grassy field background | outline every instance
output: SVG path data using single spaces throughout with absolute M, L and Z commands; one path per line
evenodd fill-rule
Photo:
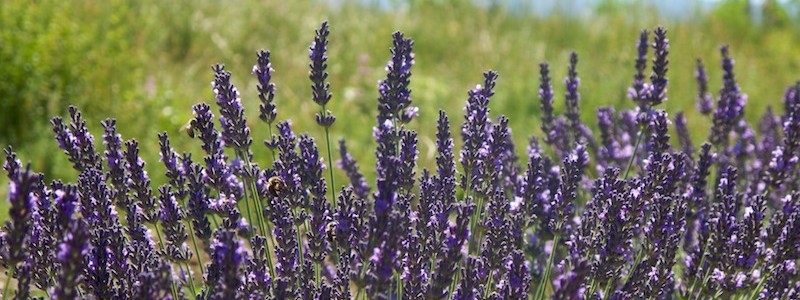
M 268 131 L 257 117 L 258 102 L 255 77 L 250 73 L 257 49 L 271 49 L 279 120 L 291 119 L 296 133 L 308 132 L 324 144 L 324 133 L 312 120 L 318 108 L 311 100 L 308 76 L 308 46 L 315 30 L 324 19 L 330 21 L 329 68 L 333 97 L 329 107 L 338 119 L 331 132 L 333 140 L 345 139 L 367 176 L 372 179 L 374 141 L 370 132 L 376 116 L 377 81 L 383 78 L 393 31 L 399 30 L 415 40 L 416 61 L 411 82 L 413 103 L 421 108 L 420 117 L 410 125 L 420 132 L 420 166 L 433 166 L 436 114 L 441 107 L 449 114 L 457 141 L 466 91 L 482 80 L 481 73 L 492 68 L 501 74 L 491 106 L 492 115 L 508 115 L 520 155 L 530 134 L 539 134 L 539 105 L 537 99 L 538 63 L 549 61 L 557 94 L 556 112 L 563 112 L 563 84 L 569 51 L 578 51 L 582 115 L 586 123 L 596 124 L 595 109 L 606 105 L 620 109 L 634 107 L 624 94 L 632 79 L 636 40 L 640 30 L 666 26 L 670 40 L 669 99 L 664 106 L 670 114 L 685 111 L 696 143 L 706 138 L 710 122 L 694 109 L 696 88 L 693 77 L 694 58 L 702 58 L 708 66 L 712 93 L 720 89 L 719 46 L 730 43 L 740 86 L 750 96 L 746 116 L 752 122 L 770 105 L 780 108 L 784 87 L 800 79 L 800 28 L 785 11 L 769 2 L 760 22 L 753 22 L 745 0 L 722 1 L 709 11 L 698 11 L 678 20 L 665 18 L 651 8 L 626 1 L 601 1 L 590 18 L 567 14 L 538 15 L 526 10 L 479 6 L 470 1 L 393 1 L 395 9 L 351 2 L 220 0 L 183 1 L 125 0 L 71 2 L 44 0 L 38 1 L 4 1 L 0 6 L 0 125 L 0 146 L 12 145 L 22 160 L 51 179 L 75 180 L 76 174 L 54 140 L 48 118 L 65 114 L 69 104 L 77 105 L 83 112 L 101 150 L 102 118 L 116 118 L 123 138 L 140 140 L 147 169 L 156 186 L 164 182 L 163 168 L 158 159 L 157 133 L 167 131 L 177 151 L 191 151 L 200 159 L 199 141 L 191 140 L 180 129 L 191 117 L 191 105 L 204 101 L 213 103 L 211 64 L 224 63 L 233 74 L 233 81 L 242 93 L 253 134 L 256 161 L 265 166 L 271 157 L 261 143 Z M 7 178 L 0 179 L 0 197 L 7 195 Z M 337 185 L 344 182 L 343 173 L 336 169 Z

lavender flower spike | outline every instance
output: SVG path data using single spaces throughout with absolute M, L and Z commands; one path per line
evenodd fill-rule
M 547 63 L 540 63 L 540 83 L 538 95 L 540 101 L 541 117 L 541 129 L 544 137 L 544 141 L 549 144 L 553 142 L 550 136 L 555 122 L 553 112 L 553 99 L 554 95 L 551 80 L 549 76 L 549 67 Z
M 653 45 L 654 53 L 653 66 L 652 68 L 653 72 L 650 78 L 652 85 L 652 89 L 649 95 L 648 101 L 651 107 L 656 106 L 667 100 L 667 88 L 668 80 L 666 76 L 669 61 L 667 57 L 669 53 L 669 41 L 666 36 L 666 29 L 659 27 L 654 30 L 654 41 Z
M 316 104 L 320 106 L 321 111 L 317 113 L 315 117 L 317 124 L 326 128 L 330 127 L 335 122 L 335 118 L 330 111 L 326 111 L 326 104 L 331 100 L 330 83 L 326 81 L 328 77 L 327 68 L 327 53 L 328 36 L 330 32 L 328 28 L 328 22 L 323 22 L 320 28 L 316 31 L 316 35 L 314 40 L 309 47 L 309 57 L 311 61 L 310 66 L 309 78 L 312 82 L 312 98 Z
M 222 138 L 226 146 L 232 147 L 238 151 L 244 151 L 245 155 L 249 155 L 249 147 L 252 142 L 246 118 L 238 89 L 231 83 L 231 73 L 225 70 L 224 65 L 217 65 L 211 68 L 215 74 L 212 84 L 212 89 L 216 97 L 217 103 L 220 109 L 220 116 L 219 120 L 222 128 Z
M 257 87 L 259 94 L 259 98 L 261 101 L 259 118 L 266 123 L 271 125 L 277 116 L 277 109 L 274 103 L 275 92 L 276 88 L 274 83 L 271 82 L 272 74 L 275 70 L 271 67 L 270 56 L 270 51 L 262 50 L 257 53 L 257 64 L 253 66 L 252 74 L 255 74 L 259 83 Z
M 413 41 L 405 38 L 401 32 L 395 32 L 393 35 L 393 46 L 391 50 L 392 58 L 386 65 L 387 78 L 379 82 L 378 87 L 380 95 L 378 101 L 378 109 L 379 113 L 377 118 L 378 124 L 382 124 L 386 120 L 399 120 L 406 109 L 410 109 L 411 99 L 411 91 L 409 87 L 411 72 L 411 68 L 414 63 L 414 54 L 412 53 Z
M 713 106 L 712 96 L 708 91 L 708 79 L 705 67 L 701 58 L 696 59 L 695 78 L 697 82 L 698 88 L 698 93 L 696 97 L 697 107 L 701 114 L 708 115 L 712 112 Z

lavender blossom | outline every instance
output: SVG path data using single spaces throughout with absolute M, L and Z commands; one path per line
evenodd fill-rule
M 573 138 L 576 143 L 585 143 L 587 142 L 582 140 L 584 139 L 580 130 L 582 124 L 580 120 L 580 109 L 579 105 L 580 99 L 580 94 L 578 90 L 580 83 L 576 69 L 578 60 L 577 53 L 571 51 L 570 55 L 568 71 L 568 75 L 564 80 L 566 88 L 565 96 L 566 102 L 566 108 L 565 117 L 569 120 L 571 133 Z
M 157 203 L 156 198 L 152 195 L 152 191 L 149 177 L 147 173 L 144 169 L 145 163 L 139 156 L 139 144 L 135 139 L 125 142 L 126 150 L 124 154 L 127 162 L 129 178 L 127 185 L 133 196 L 135 202 L 140 203 L 144 211 L 143 217 L 146 222 L 151 223 L 156 222 L 158 217 L 157 212 Z
M 437 172 L 437 177 L 439 189 L 438 195 L 443 209 L 442 214 L 439 218 L 439 224 L 443 231 L 446 222 L 446 218 L 451 206 L 455 203 L 456 197 L 456 177 L 456 169 L 454 161 L 453 146 L 453 140 L 451 136 L 449 121 L 445 112 L 440 109 L 437 124 L 436 142 L 437 154 L 436 158 Z
M 160 150 L 160 159 L 167 170 L 166 175 L 175 194 L 178 199 L 183 199 L 186 195 L 186 184 L 185 171 L 182 164 L 179 161 L 178 155 L 171 146 L 167 133 L 163 131 L 163 133 L 158 134 Z
M 540 101 L 541 119 L 541 128 L 545 143 L 552 144 L 550 137 L 552 130 L 554 121 L 553 108 L 553 99 L 554 95 L 551 80 L 549 76 L 549 67 L 547 63 L 540 63 L 540 82 L 538 96 Z
M 259 118 L 270 126 L 273 123 L 277 116 L 277 109 L 274 103 L 275 92 L 276 88 L 275 84 L 271 82 L 273 69 L 271 65 L 270 56 L 270 52 L 265 50 L 261 50 L 257 52 L 257 64 L 253 66 L 252 72 L 257 77 L 258 83 L 257 87 L 259 94 L 259 98 L 261 101 L 259 108 L 260 113 Z
M 185 227 L 182 221 L 185 217 L 185 213 L 178 203 L 175 195 L 171 190 L 169 186 L 163 186 L 159 188 L 159 199 L 161 210 L 159 216 L 163 229 L 164 235 L 166 242 L 165 257 L 174 261 L 184 262 L 191 258 L 191 253 L 185 243 L 188 238 Z
M 708 90 L 708 79 L 705 67 L 702 60 L 699 57 L 696 61 L 696 66 L 694 75 L 698 86 L 698 93 L 696 97 L 696 105 L 701 114 L 708 115 L 712 112 L 713 108 L 712 96 Z
M 40 180 L 41 175 L 31 172 L 28 166 L 26 170 L 17 172 L 15 176 L 11 180 L 8 187 L 8 200 L 11 206 L 9 210 L 9 216 L 10 220 L 6 221 L 4 241 L 7 249 L 3 249 L 3 256 L 4 264 L 14 269 L 18 263 L 23 261 L 28 255 L 31 228 L 33 224 L 32 220 L 32 215 L 37 209 L 36 196 L 34 193 L 35 186 Z
M 405 110 L 410 108 L 411 100 L 411 91 L 409 87 L 411 72 L 411 68 L 414 63 L 414 54 L 412 53 L 413 41 L 405 38 L 401 32 L 395 32 L 393 35 L 393 46 L 391 50 L 392 58 L 386 65 L 387 77 L 378 83 L 378 87 L 380 95 L 378 99 L 378 109 L 379 113 L 377 119 L 378 125 L 387 120 L 395 121 L 403 115 Z
M 635 67 L 636 71 L 632 85 L 628 91 L 628 97 L 630 98 L 639 105 L 640 111 L 647 111 L 649 107 L 646 101 L 651 86 L 645 82 L 645 76 L 644 72 L 647 65 L 647 57 L 649 34 L 648 30 L 642 30 L 637 43 L 637 56 L 635 60 Z
M 369 198 L 370 191 L 370 187 L 359 170 L 358 164 L 349 152 L 348 152 L 345 140 L 339 140 L 339 147 L 341 158 L 338 163 L 340 168 L 344 170 L 350 181 L 354 194 L 361 199 L 365 199 Z
M 309 190 L 311 200 L 309 208 L 311 212 L 310 225 L 310 230 L 307 234 L 309 243 L 309 258 L 314 262 L 319 265 L 323 263 L 329 251 L 329 245 L 326 236 L 325 230 L 330 218 L 329 205 L 326 198 L 327 188 L 322 173 L 326 167 L 319 154 L 314 140 L 306 135 L 301 135 L 299 141 L 299 147 L 303 164 L 302 179 L 311 187 Z
M 717 107 L 713 117 L 713 125 L 709 137 L 712 144 L 718 147 L 727 147 L 729 140 L 729 134 L 739 120 L 743 115 L 744 106 L 748 97 L 742 94 L 736 81 L 733 69 L 734 65 L 734 61 L 729 55 L 729 47 L 726 45 L 720 48 L 722 59 L 721 64 L 724 72 L 723 79 L 723 86 L 720 91 L 717 101 Z
M 471 203 L 471 199 L 467 199 L 467 202 L 463 204 L 457 204 L 455 208 L 456 214 L 456 218 L 455 223 L 449 225 L 442 240 L 443 256 L 437 261 L 435 270 L 432 275 L 431 285 L 428 290 L 429 297 L 437 298 L 449 296 L 448 289 L 453 281 L 457 269 L 457 265 L 462 259 L 462 251 L 471 234 L 469 230 L 469 221 L 476 207 Z
M 683 113 L 679 111 L 675 116 L 673 120 L 675 129 L 677 133 L 678 139 L 682 150 L 685 154 L 689 156 L 693 156 L 695 151 L 694 147 L 689 130 L 687 126 L 687 121 Z
M 242 272 L 243 264 L 247 258 L 244 247 L 236 237 L 236 232 L 229 230 L 220 230 L 215 233 L 214 241 L 211 247 L 212 248 L 211 263 L 207 266 L 208 272 L 206 279 L 207 284 L 211 289 L 210 295 L 215 299 L 241 299 L 239 289 L 242 284 Z
M 51 293 L 51 298 L 60 300 L 75 299 L 80 295 L 78 288 L 81 284 L 83 280 L 82 270 L 85 266 L 85 257 L 89 249 L 88 238 L 88 231 L 83 222 L 79 220 L 74 220 L 69 224 L 69 229 L 60 245 L 60 249 L 57 256 L 57 259 L 61 266 L 57 277 L 56 284 Z
M 568 223 L 574 212 L 574 201 L 577 196 L 577 190 L 584 168 L 588 163 L 588 155 L 584 146 L 579 144 L 571 155 L 564 160 L 564 171 L 561 176 L 561 183 L 554 197 L 550 203 L 550 211 L 552 218 L 549 225 L 553 230 L 558 231 L 564 230 L 564 225 Z
M 223 65 L 217 65 L 211 68 L 215 74 L 212 84 L 212 89 L 216 97 L 217 103 L 220 109 L 220 116 L 219 120 L 222 128 L 222 139 L 226 146 L 232 147 L 237 151 L 241 151 L 246 155 L 250 155 L 249 151 L 249 147 L 252 141 L 240 97 L 239 91 L 230 81 L 231 77 L 231 73 L 225 70 Z
M 652 46 L 654 54 L 652 71 L 653 72 L 650 78 L 652 89 L 649 93 L 648 101 L 651 108 L 652 107 L 656 106 L 667 100 L 667 90 L 668 80 L 666 76 L 669 61 L 667 57 L 669 53 L 669 41 L 666 36 L 666 29 L 659 27 L 654 30 L 654 42 Z
M 464 189 L 479 192 L 484 180 L 484 170 L 486 167 L 489 150 L 489 130 L 491 126 L 488 119 L 489 109 L 488 105 L 490 97 L 494 94 L 493 90 L 498 75 L 495 71 L 484 72 L 484 86 L 478 86 L 468 92 L 468 99 L 465 108 L 465 121 L 462 126 L 461 130 L 464 143 L 462 150 L 460 152 L 460 162 L 464 170 L 465 176 L 461 183 Z
M 210 223 L 207 216 L 209 208 L 208 200 L 210 191 L 202 181 L 202 175 L 203 171 L 202 167 L 196 164 L 192 164 L 187 170 L 188 186 L 188 194 L 189 196 L 187 204 L 188 211 L 194 233 L 200 239 L 207 242 L 210 240 L 212 232 Z
M 326 110 L 326 104 L 331 100 L 330 83 L 325 81 L 328 77 L 327 68 L 327 48 L 329 31 L 328 26 L 328 22 L 323 22 L 320 28 L 316 32 L 315 38 L 309 48 L 310 67 L 309 78 L 312 83 L 312 98 L 316 104 L 320 105 L 320 112 L 316 113 L 315 119 L 318 125 L 328 128 L 335 122 L 335 118 L 330 111 Z
M 123 208 L 129 200 L 128 195 L 128 188 L 126 184 L 127 178 L 125 171 L 128 167 L 124 155 L 122 148 L 123 142 L 121 135 L 116 132 L 116 120 L 112 119 L 107 119 L 100 123 L 104 126 L 103 142 L 107 148 L 104 152 L 105 159 L 108 169 L 106 176 L 110 182 L 113 195 L 115 200 L 115 204 Z

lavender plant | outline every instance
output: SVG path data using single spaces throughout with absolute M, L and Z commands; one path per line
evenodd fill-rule
M 412 39 L 394 32 L 385 78 L 378 82 L 377 119 L 372 131 L 377 145 L 374 183 L 368 182 L 344 140 L 339 141 L 339 166 L 347 180 L 343 186 L 334 185 L 329 132 L 335 130 L 327 68 L 328 22 L 319 28 L 309 49 L 312 100 L 321 107 L 315 119 L 326 132 L 327 164 L 315 140 L 306 133 L 296 134 L 290 120 L 279 120 L 269 51 L 259 51 L 253 71 L 258 81 L 259 117 L 270 131 L 263 150 L 253 146 L 242 97 L 223 65 L 213 66 L 213 94 L 219 113 L 203 102 L 195 106 L 189 132 L 202 143 L 201 161 L 173 148 L 166 133 L 159 134 L 159 147 L 167 184 L 154 188 L 135 140 L 124 140 L 112 119 L 103 120 L 102 154 L 78 108 L 70 106 L 68 119 L 57 117 L 52 120 L 55 139 L 79 175 L 75 183 L 51 182 L 24 166 L 9 146 L 4 165 L 9 181 L 9 218 L 0 235 L 0 263 L 7 270 L 2 298 L 105 299 L 742 299 L 796 299 L 800 294 L 800 175 L 800 82 L 786 87 L 782 111 L 769 109 L 754 127 L 743 117 L 747 97 L 736 82 L 731 48 L 721 47 L 722 86 L 714 102 L 708 86 L 708 71 L 699 59 L 696 70 L 698 111 L 712 120 L 707 142 L 695 146 L 683 112 L 671 116 L 657 107 L 668 99 L 669 42 L 665 28 L 641 31 L 637 39 L 630 107 L 599 108 L 596 123 L 581 120 L 577 53 L 571 53 L 565 81 L 564 112 L 558 112 L 548 63 L 540 63 L 538 94 L 541 122 L 520 159 L 507 116 L 493 115 L 489 108 L 494 89 L 503 87 L 496 71 L 484 72 L 482 83 L 467 92 L 458 150 L 448 114 L 439 110 L 435 138 L 435 170 L 417 165 L 421 135 L 408 125 L 420 112 L 412 103 L 410 81 L 415 58 Z M 269 149 L 272 164 L 262 169 L 252 160 Z

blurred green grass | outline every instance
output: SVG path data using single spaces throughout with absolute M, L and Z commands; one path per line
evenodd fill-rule
M 324 19 L 330 21 L 329 68 L 333 99 L 329 107 L 338 119 L 331 132 L 333 141 L 346 138 L 349 148 L 369 178 L 373 178 L 374 144 L 370 128 L 376 117 L 377 81 L 384 77 L 392 31 L 400 30 L 415 40 L 416 61 L 411 82 L 413 103 L 421 108 L 420 117 L 409 126 L 420 132 L 420 167 L 433 166 L 436 116 L 440 107 L 449 113 L 457 148 L 466 91 L 482 80 L 481 73 L 492 68 L 501 74 L 491 106 L 492 115 L 508 115 L 521 154 L 529 135 L 539 133 L 537 91 L 539 62 L 549 61 L 557 94 L 556 111 L 563 112 L 563 83 L 569 51 L 578 51 L 582 115 L 586 123 L 595 124 L 594 110 L 600 106 L 634 107 L 624 94 L 632 79 L 636 39 L 640 30 L 666 25 L 671 43 L 669 99 L 664 106 L 671 114 L 684 110 L 696 143 L 706 138 L 710 121 L 695 112 L 694 58 L 705 59 L 714 92 L 719 88 L 720 78 L 718 46 L 729 43 L 737 63 L 736 73 L 743 91 L 750 95 L 746 116 L 752 122 L 770 105 L 779 107 L 784 87 L 800 78 L 800 58 L 797 54 L 800 30 L 779 8 L 765 12 L 766 21 L 755 25 L 747 13 L 746 0 L 725 1 L 709 12 L 695 12 L 680 21 L 664 18 L 647 6 L 605 0 L 590 19 L 557 14 L 544 17 L 522 10 L 509 11 L 498 7 L 481 8 L 468 1 L 402 1 L 397 9 L 388 10 L 369 4 L 298 1 L 212 0 L 190 1 L 124 0 L 69 2 L 42 0 L 5 2 L 0 5 L 0 69 L 5 78 L 0 83 L 0 146 L 12 145 L 22 160 L 51 179 L 75 180 L 76 175 L 54 141 L 48 118 L 66 114 L 67 105 L 76 104 L 84 113 L 100 149 L 102 128 L 98 122 L 107 117 L 116 118 L 123 138 L 140 140 L 147 169 L 155 184 L 164 183 L 163 168 L 158 160 L 157 132 L 167 131 L 177 151 L 192 151 L 197 161 L 201 155 L 198 141 L 191 140 L 180 130 L 191 117 L 191 105 L 202 101 L 213 102 L 211 64 L 224 63 L 233 74 L 233 81 L 242 93 L 253 133 L 255 160 L 266 166 L 271 156 L 261 144 L 268 131 L 257 119 L 258 102 L 255 77 L 250 73 L 257 49 L 271 49 L 280 120 L 291 118 L 295 132 L 309 132 L 321 146 L 325 142 L 323 132 L 312 120 L 317 108 L 311 99 L 308 77 L 308 47 L 314 31 Z M 7 179 L 0 179 L 0 195 L 6 195 Z M 346 181 L 337 168 L 337 186 Z

